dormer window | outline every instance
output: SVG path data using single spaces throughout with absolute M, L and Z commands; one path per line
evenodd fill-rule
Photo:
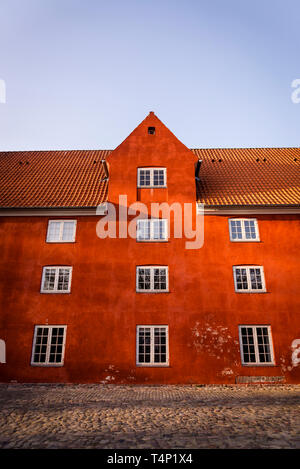
M 148 127 L 148 134 L 150 135 L 154 135 L 155 133 L 155 127 Z
M 138 168 L 138 187 L 141 188 L 153 188 L 166 187 L 166 168 Z

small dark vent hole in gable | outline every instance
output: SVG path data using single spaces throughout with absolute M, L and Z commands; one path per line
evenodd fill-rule
M 155 133 L 155 127 L 148 127 L 148 134 L 150 135 L 154 135 Z

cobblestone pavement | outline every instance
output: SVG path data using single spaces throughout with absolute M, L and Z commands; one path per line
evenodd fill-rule
M 50 385 L 0 384 L 0 448 L 32 448 L 37 449 L 54 448 L 161 449 L 228 448 L 300 448 L 300 420 L 299 416 L 300 404 L 300 386 L 266 386 L 262 385 L 250 386 L 140 386 L 86 385 Z

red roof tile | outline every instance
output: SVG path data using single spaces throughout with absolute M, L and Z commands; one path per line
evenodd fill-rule
M 196 149 L 192 150 L 202 162 L 199 175 L 201 180 L 197 183 L 197 201 L 207 206 L 260 205 L 300 205 L 300 148 L 256 148 L 236 149 Z
M 0 208 L 39 208 L 76 207 L 94 207 L 106 201 L 108 186 L 101 160 L 107 158 L 112 150 L 0 152 Z M 259 149 L 251 148 L 249 149 L 193 149 L 192 151 L 202 162 L 199 175 L 201 180 L 197 183 L 197 201 L 209 206 L 300 205 L 300 148 L 265 148 Z

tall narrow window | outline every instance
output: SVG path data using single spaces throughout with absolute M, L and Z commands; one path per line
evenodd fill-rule
M 259 237 L 258 224 L 256 219 L 229 219 L 229 223 L 230 239 L 232 241 L 259 241 L 260 239 Z
M 148 134 L 150 135 L 154 135 L 155 133 L 155 127 L 148 127 Z
M 168 238 L 167 223 L 167 219 L 141 219 L 137 221 L 137 241 L 166 241 Z
M 51 243 L 60 242 L 60 243 L 73 242 L 75 241 L 76 227 L 76 220 L 49 220 L 47 234 L 47 242 Z
M 270 326 L 252 326 L 244 325 L 239 327 L 239 332 L 241 356 L 243 365 L 253 365 L 274 364 L 273 348 L 272 343 L 271 330 Z
M 246 292 L 257 293 L 266 292 L 265 280 L 264 275 L 264 271 L 262 266 L 234 266 L 233 268 L 235 291 L 238 292 Z
M 168 292 L 168 267 L 144 266 L 138 266 L 136 270 L 136 291 L 138 292 L 153 293 Z
M 143 366 L 167 366 L 169 363 L 168 329 L 168 326 L 139 326 L 137 328 L 136 354 L 137 354 L 136 364 Z
M 141 188 L 153 188 L 166 187 L 167 183 L 166 182 L 166 168 L 138 168 L 138 187 Z
M 43 270 L 41 286 L 41 293 L 69 293 L 71 288 L 72 267 L 62 266 L 50 266 L 48 267 L 44 267 Z
M 67 326 L 60 326 L 35 326 L 31 363 L 32 365 L 49 366 L 62 366 L 64 362 L 64 355 L 66 331 Z

